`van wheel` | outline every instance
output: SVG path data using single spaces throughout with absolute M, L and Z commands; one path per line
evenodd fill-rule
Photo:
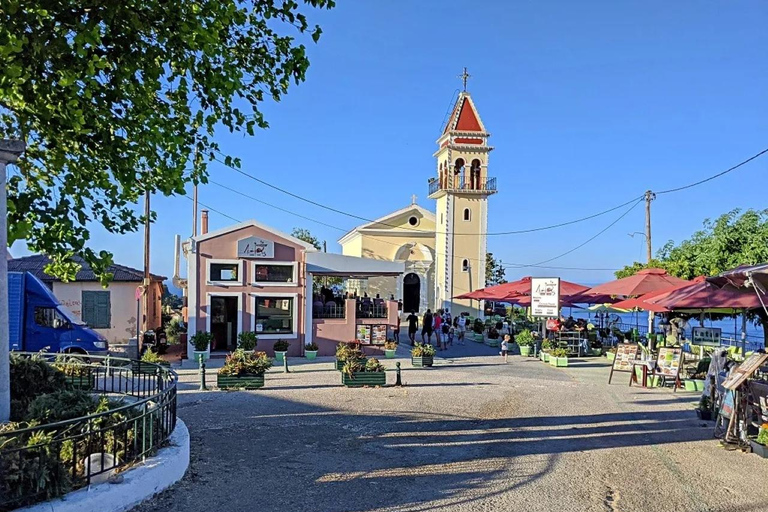
M 81 349 L 77 348 L 69 348 L 64 352 L 69 355 L 76 358 L 81 361 L 85 364 L 90 364 L 91 362 L 90 358 L 85 356 L 87 356 L 87 352 Z

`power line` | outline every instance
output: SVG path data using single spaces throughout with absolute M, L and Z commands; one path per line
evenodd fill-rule
M 203 207 L 222 216 L 239 223 L 241 222 L 240 220 L 220 211 L 199 201 L 198 200 L 198 204 Z M 194 202 L 194 198 L 190 197 L 189 195 L 185 195 L 185 197 Z
M 688 189 L 702 184 L 715 179 L 731 172 L 756 159 L 766 153 L 768 153 L 768 147 L 758 153 L 726 170 L 702 180 L 683 186 L 658 192 L 654 192 L 658 195 L 666 194 L 680 191 Z

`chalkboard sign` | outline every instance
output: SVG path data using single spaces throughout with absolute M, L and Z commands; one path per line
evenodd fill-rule
M 681 348 L 660 347 L 656 363 L 656 367 L 652 373 L 652 379 L 657 374 L 674 379 L 674 386 L 673 390 L 676 391 L 678 387 L 682 387 L 682 383 L 679 377 L 684 361 L 684 356 Z
M 635 343 L 618 343 L 616 353 L 609 378 L 609 385 L 611 382 L 612 376 L 614 371 L 619 372 L 633 372 L 633 364 L 637 359 L 639 351 L 639 345 Z
M 768 354 L 764 353 L 754 353 L 732 371 L 723 383 L 723 387 L 730 390 L 735 390 L 745 382 L 768 358 Z

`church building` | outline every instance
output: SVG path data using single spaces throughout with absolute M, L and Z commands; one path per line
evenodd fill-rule
M 465 89 L 459 95 L 447 124 L 437 142 L 436 175 L 428 180 L 428 198 L 436 200 L 435 214 L 417 205 L 415 195 L 411 205 L 351 230 L 339 240 L 344 255 L 391 261 L 405 262 L 405 271 L 401 279 L 369 278 L 366 289 L 369 296 L 378 293 L 383 297 L 393 296 L 403 300 L 403 313 L 414 310 L 421 314 L 428 309 L 449 308 L 454 315 L 466 310 L 474 315 L 480 314 L 480 301 L 454 299 L 454 297 L 485 286 L 486 241 L 489 196 L 496 193 L 496 179 L 488 176 L 489 154 L 493 148 L 488 143 L 489 136 L 469 93 Z

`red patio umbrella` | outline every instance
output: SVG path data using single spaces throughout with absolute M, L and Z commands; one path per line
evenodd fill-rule
M 602 294 L 626 296 L 626 297 L 637 296 L 656 291 L 667 289 L 690 282 L 670 275 L 665 270 L 652 268 L 641 270 L 635 275 L 609 282 L 595 287 L 588 290 L 588 294 Z
M 746 289 L 741 289 L 728 285 L 721 288 L 710 282 L 703 276 L 697 278 L 691 283 L 660 294 L 645 301 L 672 310 L 679 310 L 684 309 L 689 310 L 726 309 L 752 309 L 761 307 L 760 300 L 752 290 Z
M 486 289 L 482 288 L 477 290 L 453 297 L 456 299 L 463 299 L 482 300 L 486 299 L 483 295 Z
M 530 295 L 531 289 L 531 276 L 526 276 L 516 281 L 499 285 L 483 288 L 455 298 L 467 298 L 504 301 L 506 297 L 513 297 L 519 295 Z M 560 291 L 561 297 L 568 297 L 579 294 L 588 290 L 588 287 L 563 280 L 560 280 Z M 467 296 L 473 294 L 472 298 Z

